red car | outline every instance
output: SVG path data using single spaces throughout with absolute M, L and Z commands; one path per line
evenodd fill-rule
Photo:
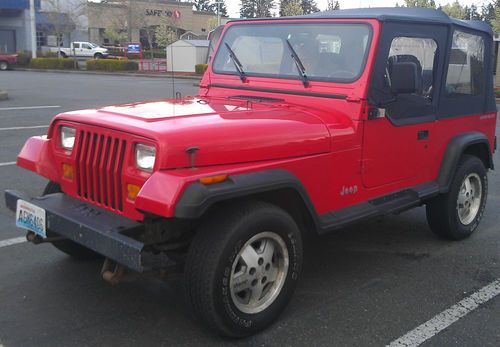
M 4 71 L 9 69 L 17 63 L 17 55 L 11 55 L 1 54 L 0 52 L 0 71 Z
M 302 237 L 308 233 L 324 234 L 361 220 L 426 205 L 429 226 L 438 236 L 452 240 L 464 239 L 477 230 L 485 209 L 488 186 L 487 171 L 492 169 L 497 115 L 493 87 L 492 33 L 490 27 L 482 22 L 456 20 L 437 10 L 402 8 L 377 8 L 316 13 L 309 16 L 232 21 L 226 25 L 196 97 L 127 104 L 56 115 L 46 136 L 29 138 L 18 157 L 17 164 L 50 180 L 42 198 L 15 191 L 6 191 L 7 206 L 16 212 L 16 225 L 29 230 L 27 238 L 36 244 L 48 242 L 69 255 L 83 259 L 100 255 L 106 257 L 101 276 L 113 284 L 127 277 L 127 271 L 168 273 L 177 269 L 183 271 L 188 304 L 205 324 L 219 334 L 239 337 L 253 334 L 272 324 L 289 301 L 302 271 Z

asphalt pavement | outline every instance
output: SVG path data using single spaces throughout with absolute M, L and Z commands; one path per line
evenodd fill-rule
M 174 275 L 164 280 L 148 279 L 112 286 L 102 280 L 99 275 L 101 264 L 97 262 L 80 262 L 72 260 L 49 245 L 35 246 L 25 242 L 8 245 L 6 240 L 19 240 L 25 233 L 14 226 L 14 214 L 6 209 L 2 196 L 0 209 L 0 347 L 29 346 L 169 346 L 176 345 L 325 346 L 382 346 L 391 343 L 482 289 L 500 279 L 500 172 L 494 171 L 489 173 L 490 185 L 486 211 L 478 231 L 469 239 L 458 242 L 443 241 L 432 234 L 426 223 L 424 207 L 400 214 L 358 224 L 331 235 L 308 239 L 305 246 L 305 264 L 302 276 L 294 297 L 278 322 L 258 335 L 238 341 L 219 338 L 196 323 L 185 309 L 181 299 L 181 276 Z M 0 102 L 0 189 L 21 189 L 35 195 L 43 191 L 45 180 L 12 164 L 26 139 L 32 135 L 44 134 L 52 117 L 60 112 L 126 102 L 166 98 L 173 96 L 171 79 L 11 71 L 0 73 L 0 88 L 9 91 L 10 100 Z M 500 346 L 500 297 L 496 295 L 424 342 L 423 346 Z M 196 94 L 196 88 L 191 80 L 176 80 L 176 90 L 185 95 Z M 500 155 L 496 152 L 495 161 L 500 167 Z

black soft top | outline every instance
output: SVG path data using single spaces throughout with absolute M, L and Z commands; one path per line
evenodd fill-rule
M 399 21 L 416 23 L 439 24 L 455 25 L 474 30 L 485 32 L 492 36 L 492 29 L 488 24 L 482 21 L 474 20 L 459 20 L 448 16 L 447 14 L 440 10 L 424 8 L 391 7 L 387 8 L 379 7 L 381 8 L 366 8 L 339 10 L 313 13 L 308 15 L 285 17 L 280 17 L 276 19 L 318 18 L 319 19 L 329 18 L 336 19 L 376 19 L 380 21 Z

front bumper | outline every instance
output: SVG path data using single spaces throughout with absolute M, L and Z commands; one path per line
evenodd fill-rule
M 34 198 L 22 192 L 7 190 L 5 194 L 6 204 L 9 209 L 15 212 L 18 198 L 24 200 L 44 209 L 46 214 L 47 229 L 52 232 L 88 248 L 118 263 L 136 271 L 141 272 L 172 266 L 176 263 L 163 253 L 152 252 L 145 249 L 145 245 L 130 236 L 136 235 L 143 230 L 143 224 L 134 221 L 72 198 L 62 193 L 58 193 Z

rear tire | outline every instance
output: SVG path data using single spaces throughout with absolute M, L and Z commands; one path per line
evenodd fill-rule
M 457 168 L 448 193 L 440 195 L 429 202 L 426 207 L 428 224 L 434 233 L 443 238 L 453 240 L 460 240 L 468 237 L 476 230 L 483 215 L 486 203 L 488 187 L 487 171 L 482 161 L 475 156 L 469 155 L 464 155 L 461 159 Z
M 59 241 L 52 242 L 53 246 L 64 253 L 65 253 L 73 258 L 80 260 L 84 260 L 97 259 L 103 257 L 95 252 L 70 240 L 61 240 Z M 44 195 L 62 192 L 61 191 L 60 185 L 54 182 L 49 182 L 44 190 L 43 195 Z M 48 230 L 46 235 L 49 237 L 57 237 L 57 234 Z
M 221 335 L 232 337 L 244 337 L 265 329 L 279 316 L 292 296 L 299 277 L 302 264 L 302 244 L 300 232 L 295 222 L 285 211 L 274 205 L 263 202 L 251 202 L 229 207 L 211 215 L 198 229 L 190 247 L 184 271 L 184 283 L 187 303 L 198 318 L 213 331 Z
M 67 58 L 67 57 L 66 53 L 65 53 L 61 51 L 60 54 L 61 57 L 63 58 Z

